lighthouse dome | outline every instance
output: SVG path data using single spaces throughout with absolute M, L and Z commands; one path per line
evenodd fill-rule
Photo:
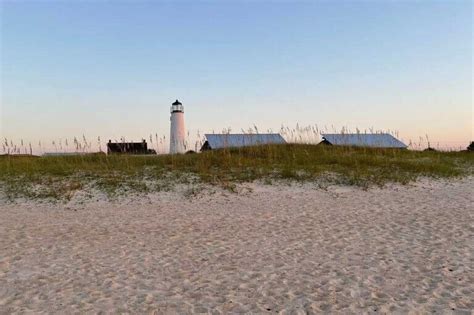
M 184 108 L 182 104 L 182 103 L 177 100 L 176 101 L 172 103 L 171 109 L 171 113 L 178 112 L 184 112 Z

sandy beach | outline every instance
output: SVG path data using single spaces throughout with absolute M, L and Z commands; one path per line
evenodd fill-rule
M 115 202 L 74 200 L 66 204 L 57 204 L 21 201 L 16 204 L 0 201 L 0 313 L 153 313 L 160 314 L 223 313 L 280 313 L 284 314 L 349 313 L 442 313 L 471 314 L 474 307 L 474 178 L 446 181 L 425 180 L 405 186 L 391 185 L 366 191 L 357 188 L 337 186 L 319 189 L 309 185 L 276 185 L 248 184 L 238 193 L 219 191 L 212 193 L 204 191 L 192 197 L 181 192 L 160 193 L 141 198 L 122 199 Z

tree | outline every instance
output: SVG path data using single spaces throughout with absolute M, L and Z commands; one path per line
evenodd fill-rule
M 468 151 L 474 152 L 474 142 L 473 140 L 467 148 Z

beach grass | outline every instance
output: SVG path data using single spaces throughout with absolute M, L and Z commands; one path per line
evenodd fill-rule
M 466 152 L 428 152 L 392 149 L 380 149 L 298 144 L 285 144 L 283 145 L 268 145 L 210 151 L 197 154 L 175 155 L 147 155 L 143 156 L 92 154 L 85 155 L 34 157 L 28 156 L 17 157 L 8 155 L 0 157 L 0 185 L 7 198 L 25 197 L 34 198 L 69 199 L 76 191 L 91 188 L 100 190 L 111 196 L 126 193 L 142 193 L 170 189 L 177 183 L 203 183 L 220 186 L 231 190 L 238 183 L 260 180 L 266 183 L 281 180 L 320 182 L 360 186 L 365 188 L 376 185 L 381 186 L 391 182 L 405 184 L 422 177 L 446 178 L 468 176 L 474 174 L 474 154 Z

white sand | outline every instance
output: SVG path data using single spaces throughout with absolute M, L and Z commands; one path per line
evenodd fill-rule
M 24 312 L 41 313 L 127 312 L 136 313 L 240 313 L 244 312 L 297 314 L 308 313 L 418 313 L 447 312 L 471 314 L 474 304 L 474 178 L 457 181 L 425 181 L 406 187 L 394 186 L 366 191 L 345 187 L 330 187 L 327 191 L 315 189 L 309 186 L 274 186 L 250 185 L 254 192 L 237 194 L 223 193 L 186 198 L 180 194 L 157 194 L 135 205 L 131 199 L 116 204 L 102 201 L 61 205 L 25 203 L 13 205 L 0 202 L 0 313 Z

